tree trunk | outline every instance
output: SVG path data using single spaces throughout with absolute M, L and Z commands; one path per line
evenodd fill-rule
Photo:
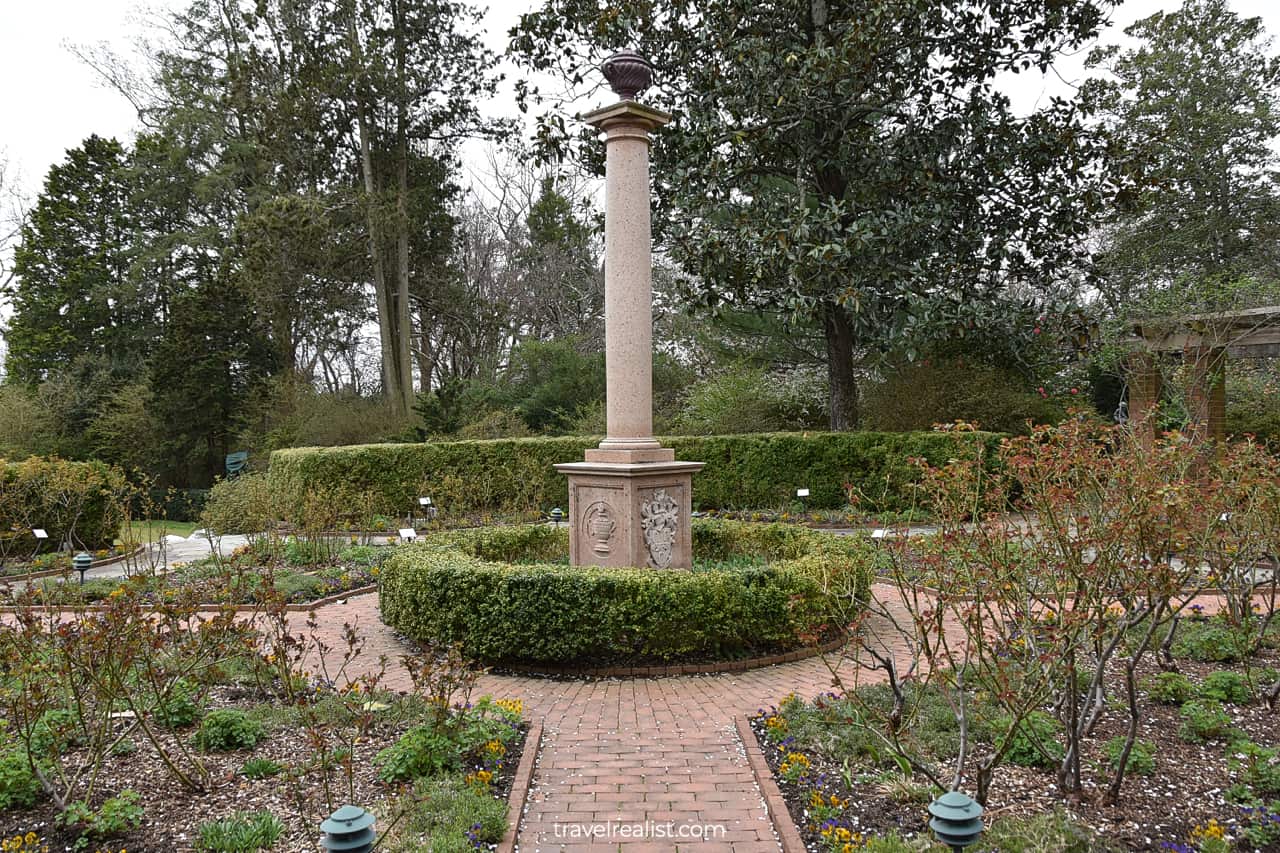
M 395 310 L 395 326 L 396 366 L 400 396 L 398 407 L 406 413 L 412 409 L 414 398 L 411 346 L 412 325 L 409 293 L 410 267 L 408 214 L 406 204 L 406 198 L 408 191 L 406 149 L 402 143 L 399 167 L 399 179 L 397 208 L 397 286 L 394 298 Z
M 383 392 L 398 410 L 404 399 L 398 380 L 400 375 L 396 369 L 396 353 L 393 308 L 390 300 L 374 208 L 377 196 L 377 184 L 372 161 L 371 138 L 364 87 L 356 86 L 356 110 L 364 190 L 369 249 L 373 270 L 381 353 Z M 357 72 L 363 63 L 355 12 L 353 7 L 349 25 L 349 34 L 352 62 Z
M 414 355 L 419 374 L 421 391 L 425 393 L 431 390 L 433 378 L 436 372 L 433 345 L 430 334 L 431 325 L 424 309 L 420 308 L 418 312 L 418 343 L 414 350 Z
M 827 353 L 829 384 L 830 424 L 832 431 L 851 431 L 858 427 L 858 390 L 853 368 L 854 342 L 853 326 L 844 307 L 833 303 L 826 303 L 823 307 L 823 322 Z
M 412 323 L 409 299 L 410 271 L 409 220 L 407 207 L 409 190 L 408 177 L 408 117 L 407 100 L 409 96 L 406 78 L 406 51 L 404 27 L 401 3 L 393 4 L 397 78 L 396 132 L 397 142 L 397 289 L 395 299 L 396 363 L 401 396 L 398 405 L 405 413 L 412 409 L 414 398 L 412 363 Z
M 407 163 L 407 146 L 402 136 L 399 154 L 397 204 L 397 285 L 394 297 L 395 311 L 395 325 L 396 367 L 400 392 L 399 408 L 407 413 L 411 409 L 414 401 L 414 390 L 412 366 L 412 325 L 409 290 L 410 278 L 409 227 L 406 199 L 408 192 Z

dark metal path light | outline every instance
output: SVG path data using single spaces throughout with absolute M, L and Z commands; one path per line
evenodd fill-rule
M 92 557 L 87 553 L 82 551 L 74 556 L 72 560 L 72 566 L 79 573 L 80 583 L 83 587 L 85 580 L 85 575 L 92 564 Z
M 929 823 L 929 827 L 940 842 L 950 847 L 954 853 L 962 853 L 964 848 L 977 842 L 984 828 L 981 816 L 984 810 L 977 802 L 959 791 L 950 791 L 938 797 L 929 805 L 928 810 L 932 818 Z
M 376 834 L 373 828 L 376 821 L 375 816 L 361 808 L 353 805 L 344 805 L 319 825 L 323 833 L 320 842 L 322 847 L 328 851 L 342 851 L 342 853 L 370 853 L 373 849 Z

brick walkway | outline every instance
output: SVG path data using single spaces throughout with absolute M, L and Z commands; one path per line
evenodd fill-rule
M 544 718 L 543 744 L 518 841 L 520 851 L 673 851 L 778 851 L 779 847 L 734 726 L 734 718 L 777 703 L 791 691 L 807 699 L 832 688 L 832 675 L 821 657 L 733 674 L 660 678 L 569 680 L 487 674 L 481 677 L 476 694 L 523 699 L 527 716 Z M 386 686 L 407 690 L 411 683 L 398 658 L 408 650 L 379 619 L 376 594 L 368 594 L 317 610 L 322 640 L 337 642 L 344 623 L 354 622 L 366 641 L 366 662 L 385 654 L 391 661 Z M 904 651 L 893 639 L 898 633 L 883 619 L 873 618 L 863 625 L 862 641 L 876 643 L 902 662 Z M 701 841 L 655 837 L 669 825 L 708 836 Z M 644 824 L 658 828 L 643 838 L 622 838 L 623 825 Z M 872 594 L 882 603 L 896 598 L 893 586 L 874 584 Z M 1196 599 L 1212 613 L 1222 602 L 1213 595 Z M 585 832 L 606 832 L 612 820 L 616 835 L 592 841 Z M 853 668 L 840 673 L 852 687 Z M 859 683 L 872 681 L 863 670 Z
M 476 693 L 523 699 L 527 716 L 544 718 L 544 741 L 519 839 L 520 851 L 625 850 L 629 853 L 648 851 L 778 851 L 779 847 L 734 726 L 734 717 L 774 704 L 793 690 L 806 698 L 831 689 L 831 674 L 819 658 L 733 674 L 642 679 L 565 680 L 485 674 Z M 410 684 L 397 660 L 406 650 L 378 618 L 376 595 L 368 594 L 318 611 L 323 637 L 337 639 L 343 622 L 356 621 L 370 661 L 385 653 L 395 664 L 388 671 L 388 687 L 405 690 Z M 704 833 L 703 840 L 656 838 L 671 824 L 676 831 Z M 623 838 L 632 823 L 653 826 L 647 838 Z M 612 820 L 614 837 L 592 841 L 585 832 L 606 833 Z

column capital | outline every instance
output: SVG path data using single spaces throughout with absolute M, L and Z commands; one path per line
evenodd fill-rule
M 641 104 L 631 100 L 624 100 L 610 106 L 595 110 L 580 117 L 584 122 L 605 131 L 617 126 L 637 126 L 647 132 L 654 130 L 670 122 L 672 118 L 670 114 Z

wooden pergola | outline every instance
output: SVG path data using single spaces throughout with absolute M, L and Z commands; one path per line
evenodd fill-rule
M 1160 366 L 1163 360 L 1179 357 L 1188 368 L 1186 395 L 1190 421 L 1187 433 L 1193 442 L 1225 439 L 1225 369 L 1228 358 L 1264 358 L 1280 356 L 1280 305 L 1242 310 L 1189 315 L 1173 319 L 1155 319 L 1134 324 L 1131 328 L 1133 335 L 1128 341 L 1132 351 L 1128 360 L 1128 414 L 1131 423 L 1153 437 L 1155 426 L 1154 413 L 1162 392 L 1164 379 Z

